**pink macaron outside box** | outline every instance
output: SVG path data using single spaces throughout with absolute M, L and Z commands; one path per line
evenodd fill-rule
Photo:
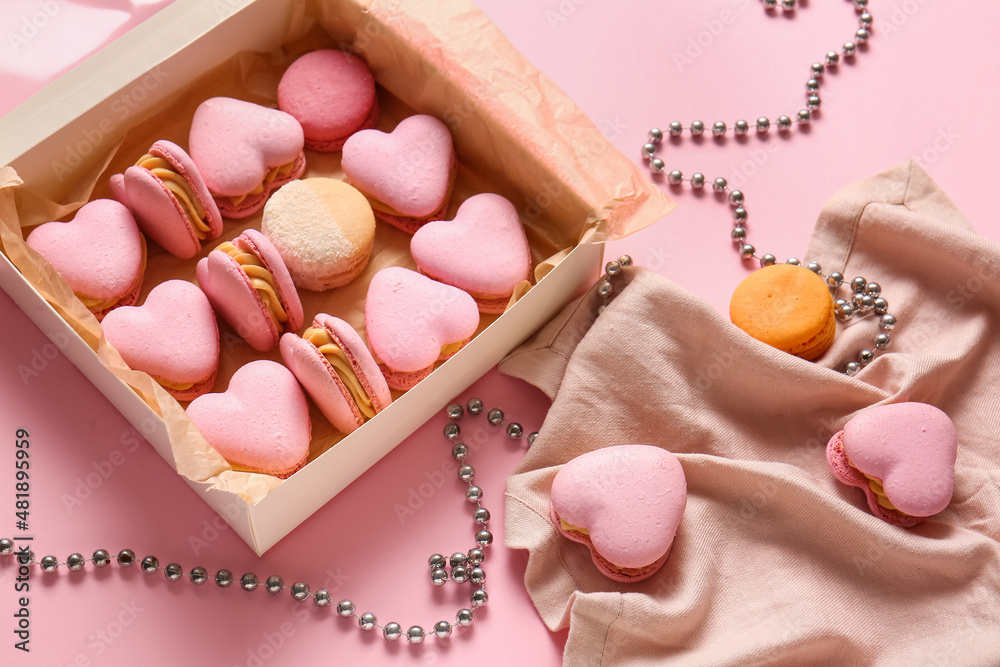
M 658 221 L 674 204 L 639 171 L 634 161 L 619 153 L 563 92 L 531 66 L 469 0 L 316 0 L 178 0 L 67 74 L 0 121 L 0 260 L 0 286 L 148 440 L 169 465 L 261 555 L 415 430 L 595 281 L 602 270 L 603 243 Z M 234 469 L 206 443 L 178 403 L 146 374 L 129 368 L 103 339 L 100 325 L 61 279 L 26 249 L 23 232 L 49 220 L 68 219 L 85 201 L 108 196 L 108 178 L 134 162 L 155 141 L 164 138 L 185 146 L 193 112 L 204 99 L 222 95 L 274 106 L 278 78 L 296 56 L 321 47 L 352 51 L 367 64 L 376 79 L 383 131 L 416 112 L 444 120 L 453 136 L 458 165 L 455 189 L 445 218 L 452 219 L 461 201 L 478 192 L 499 192 L 516 205 L 531 245 L 534 274 L 501 316 L 487 316 L 468 345 L 352 434 L 344 436 L 315 416 L 308 464 L 284 480 Z M 393 263 L 407 266 L 408 234 L 379 226 L 371 266 L 349 286 L 321 293 L 301 291 L 307 326 L 318 312 L 330 312 L 363 331 L 363 302 L 369 280 L 378 269 Z M 179 259 L 153 248 L 149 257 L 140 300 L 157 284 L 177 278 L 193 281 L 197 260 L 215 246 L 212 242 L 193 259 Z M 258 357 L 281 361 L 276 350 L 263 354 L 224 338 L 215 391 L 223 391 L 237 368 Z M 305 177 L 341 177 L 339 154 L 308 151 Z M 241 220 L 226 220 L 222 242 L 260 224 L 260 214 Z

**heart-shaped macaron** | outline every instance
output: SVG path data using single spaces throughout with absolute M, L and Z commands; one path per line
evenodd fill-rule
M 911 527 L 946 508 L 952 497 L 954 485 L 954 471 L 957 454 L 957 433 L 951 419 L 939 408 L 923 403 L 908 402 L 868 408 L 853 418 L 829 441 L 827 457 L 831 472 L 843 483 L 861 488 L 865 491 L 869 507 L 874 515 L 896 525 Z
M 235 218 L 247 217 L 263 206 L 270 192 L 301 175 L 305 166 L 303 150 L 304 137 L 301 125 L 290 115 L 284 112 L 233 98 L 217 97 L 203 101 L 195 111 L 189 137 L 189 152 L 224 216 Z
M 497 194 L 483 193 L 472 196 L 461 204 L 453 221 L 431 221 L 415 232 L 410 245 L 411 253 L 420 271 L 431 278 L 461 288 L 472 295 L 482 312 L 502 314 L 515 287 L 521 282 L 530 279 L 531 257 L 527 238 L 516 209 L 510 201 Z
M 82 206 L 71 221 L 46 223 L 33 230 L 27 238 L 27 244 L 44 257 L 65 280 L 85 305 L 101 320 L 112 308 L 135 303 L 143 277 L 146 256 L 144 240 L 131 213 L 124 205 L 109 199 L 96 199 Z
M 390 134 L 374 129 L 363 130 L 352 135 L 343 145 L 342 168 L 350 183 L 369 197 L 376 217 L 411 233 L 427 221 L 439 218 L 446 208 L 454 179 L 455 157 L 451 135 L 446 125 L 436 118 L 426 115 L 416 115 L 404 118 Z
M 311 437 L 311 425 L 306 397 L 292 373 L 281 364 L 268 360 L 255 360 L 243 366 L 233 375 L 226 392 L 205 394 L 192 401 L 187 409 L 187 415 L 210 444 L 231 464 L 250 470 L 286 478 L 304 465 L 308 456 Z
M 365 322 L 368 341 L 390 387 L 407 390 L 432 371 L 434 363 L 455 354 L 475 332 L 479 324 L 479 312 L 475 302 L 466 292 L 433 280 L 414 271 L 401 267 L 388 267 L 376 273 L 369 286 L 365 303 Z
M 197 286 L 182 280 L 168 280 L 158 285 L 150 292 L 141 306 L 117 308 L 106 316 L 102 324 L 105 337 L 118 351 L 131 368 L 146 372 L 178 400 L 189 401 L 210 390 L 216 378 L 220 350 L 218 328 L 214 312 L 206 296 Z
M 684 472 L 676 456 L 664 449 L 648 445 L 633 444 L 607 447 L 586 453 L 566 463 L 555 476 L 551 490 L 551 516 L 558 532 L 570 539 L 584 544 L 590 549 L 593 562 L 605 576 L 620 582 L 633 582 L 648 578 L 665 563 L 686 506 L 687 490 Z

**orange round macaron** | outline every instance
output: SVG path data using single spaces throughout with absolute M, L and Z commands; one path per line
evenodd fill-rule
M 759 269 L 746 278 L 735 290 L 730 305 L 730 316 L 733 323 L 754 338 L 779 349 L 807 360 L 815 359 L 824 353 L 832 344 L 836 328 L 833 299 L 823 278 L 808 268 L 789 264 L 776 264 Z

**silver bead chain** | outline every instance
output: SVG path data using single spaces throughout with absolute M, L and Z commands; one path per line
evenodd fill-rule
M 873 340 L 874 348 L 861 350 L 856 361 L 849 361 L 843 367 L 843 373 L 853 376 L 870 363 L 880 351 L 886 350 L 891 343 L 890 333 L 898 321 L 888 310 L 888 301 L 881 295 L 881 285 L 858 276 L 847 285 L 852 289 L 848 299 L 838 298 L 834 300 L 834 312 L 839 320 L 846 321 L 857 315 L 873 314 L 879 317 L 879 332 Z M 824 73 L 830 68 L 838 67 L 842 59 L 853 59 L 860 45 L 864 45 L 870 37 L 873 20 L 866 0 L 850 0 L 858 14 L 858 27 L 853 40 L 844 43 L 841 52 L 829 51 L 824 61 L 811 64 L 810 77 L 806 83 L 806 107 L 797 112 L 794 123 L 790 116 L 780 115 L 775 123 L 779 132 L 789 132 L 796 123 L 800 126 L 808 125 L 821 105 L 819 91 Z M 717 177 L 709 185 L 720 198 L 726 198 L 731 206 L 734 226 L 730 236 L 743 260 L 758 260 L 762 268 L 777 263 L 776 257 L 770 254 L 758 255 L 755 247 L 746 241 L 748 213 L 745 207 L 745 195 L 739 190 L 731 189 L 725 177 Z M 664 174 L 665 164 L 656 154 L 665 134 L 661 128 L 652 128 L 648 134 L 648 142 L 642 146 L 642 153 L 653 175 Z M 703 174 L 695 173 L 688 179 L 677 169 L 666 172 L 666 181 L 674 187 L 686 182 L 695 190 L 702 190 L 709 182 Z M 760 135 L 769 132 L 772 126 L 770 119 L 763 116 L 752 124 L 740 119 L 732 126 L 735 135 L 746 135 L 753 126 Z M 668 125 L 667 135 L 679 138 L 686 129 L 694 136 L 700 136 L 707 130 L 703 121 L 694 121 L 687 127 L 676 120 Z M 819 263 L 809 262 L 805 266 L 824 279 L 834 293 L 844 284 L 844 276 L 838 270 L 825 275 Z M 794 11 L 797 0 L 762 0 L 768 11 L 779 6 L 786 11 Z M 719 120 L 710 128 L 715 137 L 724 137 L 729 129 L 725 122 Z M 796 257 L 785 260 L 787 264 L 802 265 Z
M 400 623 L 390 622 L 381 625 L 374 614 L 369 612 L 359 613 L 354 603 L 347 599 L 334 603 L 329 591 L 323 588 L 312 593 L 308 583 L 298 581 L 287 587 L 281 577 L 271 576 L 262 582 L 256 574 L 249 572 L 236 579 L 230 570 L 220 569 L 212 576 L 204 567 L 195 567 L 186 572 L 179 564 L 172 562 L 162 567 L 156 556 L 147 556 L 138 562 L 141 570 L 147 574 L 162 572 L 168 581 L 174 582 L 187 577 L 194 585 L 202 585 L 212 578 L 220 588 L 227 588 L 237 582 L 244 591 L 251 592 L 262 586 L 272 595 L 287 591 L 298 601 L 312 600 L 317 607 L 324 608 L 334 606 L 339 617 L 354 618 L 364 632 L 380 629 L 386 640 L 394 641 L 404 636 L 409 643 L 421 643 L 426 636 L 434 635 L 441 639 L 448 638 L 455 627 L 467 627 L 473 623 L 476 608 L 487 604 L 486 573 L 483 567 L 487 550 L 493 542 L 493 535 L 486 527 L 490 519 L 490 511 L 482 504 L 483 490 L 474 483 L 475 471 L 467 462 L 471 450 L 459 440 L 461 430 L 458 423 L 466 412 L 474 416 L 485 412 L 488 425 L 500 428 L 506 417 L 500 408 L 485 410 L 482 399 L 470 398 L 464 407 L 456 402 L 445 409 L 449 421 L 444 428 L 444 435 L 452 447 L 451 456 L 461 464 L 458 470 L 458 479 L 467 485 L 464 497 L 475 506 L 473 518 L 477 526 L 475 537 L 476 546 L 465 552 L 456 552 L 447 558 L 440 554 L 433 554 L 428 561 L 431 582 L 435 585 L 471 583 L 470 606 L 459 610 L 454 621 L 440 620 L 429 631 L 416 624 L 404 631 Z M 72 554 L 62 563 L 54 556 L 46 556 L 37 561 L 33 551 L 15 551 L 15 541 L 4 537 L 0 542 L 0 556 L 14 556 L 21 566 L 38 565 L 43 573 L 55 573 L 60 566 L 78 572 L 89 562 L 97 568 L 103 568 L 115 561 L 122 567 L 130 567 L 137 563 L 137 555 L 130 549 L 122 549 L 115 558 L 108 550 L 98 549 L 90 559 L 79 553 Z M 524 434 L 524 428 L 518 422 L 508 422 L 504 431 L 511 440 L 525 437 L 530 447 L 539 433 Z

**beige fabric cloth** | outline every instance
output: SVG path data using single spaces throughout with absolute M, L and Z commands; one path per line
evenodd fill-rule
M 540 386 L 554 401 L 534 446 L 507 482 L 506 546 L 530 551 L 525 584 L 543 620 L 553 631 L 570 626 L 565 652 L 567 665 L 1000 665 L 1000 272 L 1000 247 L 976 235 L 961 214 L 916 164 L 907 163 L 844 189 L 827 204 L 816 225 L 807 258 L 879 281 L 899 323 L 889 350 L 853 379 L 835 371 L 870 343 L 877 330 L 872 317 L 852 321 L 818 363 L 804 362 L 749 338 L 701 300 L 652 272 L 633 267 L 617 279 L 617 295 L 601 317 L 594 316 L 600 299 L 591 291 L 501 363 L 501 370 Z M 588 450 L 624 443 L 654 444 L 679 454 L 688 481 L 688 503 L 668 561 L 654 577 L 636 584 L 617 584 L 596 573 L 585 547 L 558 536 L 548 520 L 549 486 L 560 465 Z M 959 434 L 955 492 L 949 508 L 914 529 L 901 529 L 871 517 L 861 490 L 838 483 L 827 469 L 824 446 L 852 415 L 870 405 L 907 400 L 932 403 L 951 415 Z

